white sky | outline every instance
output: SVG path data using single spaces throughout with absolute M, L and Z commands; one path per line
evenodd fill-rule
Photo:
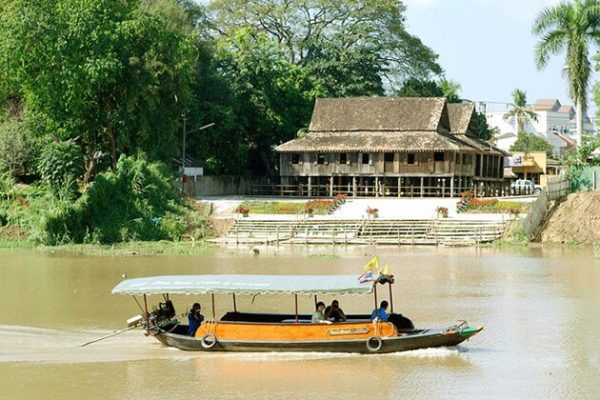
M 534 49 L 537 40 L 531 33 L 531 27 L 535 18 L 542 9 L 558 2 L 557 0 L 403 0 L 407 6 L 406 23 L 409 32 L 416 35 L 440 56 L 439 61 L 446 72 L 447 77 L 460 83 L 462 87 L 462 97 L 472 100 L 510 102 L 512 91 L 517 88 L 527 91 L 528 102 L 532 103 L 539 98 L 558 98 L 562 104 L 573 104 L 568 96 L 567 83 L 561 75 L 561 70 L 564 63 L 564 54 L 552 57 L 545 70 L 539 71 L 535 68 Z M 596 108 L 590 99 L 590 117 Z M 599 78 L 596 74 L 592 80 L 592 84 Z

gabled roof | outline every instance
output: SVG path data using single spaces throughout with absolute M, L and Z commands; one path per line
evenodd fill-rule
M 364 97 L 360 98 L 317 99 L 309 128 L 309 132 L 317 131 L 322 132 L 385 131 L 436 131 L 440 128 L 448 129 L 447 122 L 444 127 L 443 117 L 445 102 L 445 98 L 409 98 L 387 97 Z
M 537 99 L 533 106 L 533 110 L 538 111 L 558 111 L 561 106 L 561 102 L 557 99 Z
M 575 110 L 572 106 L 568 105 L 563 105 L 556 111 L 562 113 L 568 113 L 572 118 L 575 114 Z
M 475 109 L 475 105 L 472 103 L 449 103 L 447 105 L 450 124 L 450 131 L 454 134 L 465 134 L 468 132 L 475 132 L 477 129 L 477 123 Z

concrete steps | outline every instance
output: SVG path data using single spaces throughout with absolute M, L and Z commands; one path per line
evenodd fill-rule
M 238 219 L 225 236 L 215 239 L 214 242 L 239 244 L 244 243 L 335 244 L 391 244 L 395 245 L 414 244 L 421 244 L 455 246 L 470 245 L 494 241 L 503 235 L 506 225 L 504 221 L 446 219 L 384 220 L 323 220 L 308 218 L 303 220 L 287 220 L 283 221 L 263 220 L 250 220 Z

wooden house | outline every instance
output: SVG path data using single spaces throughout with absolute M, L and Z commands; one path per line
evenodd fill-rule
M 448 104 L 444 98 L 408 98 L 380 97 L 374 98 L 317 99 L 307 135 L 275 147 L 280 156 L 280 171 L 281 183 L 288 193 L 304 196 L 331 196 L 342 193 L 354 196 L 382 196 L 415 197 L 433 196 L 446 197 L 458 196 L 462 191 L 477 190 L 481 194 L 495 195 L 502 187 L 504 153 L 476 137 L 477 124 L 474 104 Z

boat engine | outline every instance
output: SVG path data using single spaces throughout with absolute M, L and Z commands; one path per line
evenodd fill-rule
M 171 300 L 167 300 L 163 303 L 159 303 L 157 307 L 154 307 L 152 311 L 149 316 L 150 323 L 157 326 L 160 326 L 166 322 L 170 321 L 176 314 L 174 307 Z

